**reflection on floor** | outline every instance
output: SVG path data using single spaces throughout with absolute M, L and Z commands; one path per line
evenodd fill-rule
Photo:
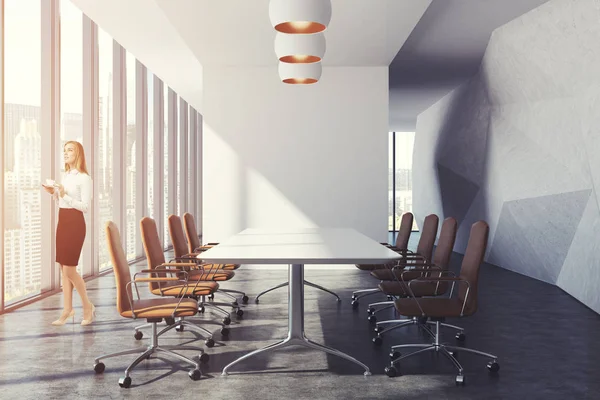
M 311 288 L 306 289 L 306 334 L 312 339 L 353 355 L 371 368 L 374 376 L 364 378 L 360 367 L 320 352 L 287 349 L 237 365 L 228 377 L 220 376 L 221 368 L 241 355 L 281 338 L 287 331 L 286 288 L 262 296 L 260 304 L 253 303 L 253 295 L 286 279 L 286 270 L 241 268 L 231 283 L 222 286 L 245 290 L 251 297 L 243 319 L 232 322 L 229 340 L 222 338 L 216 325 L 205 325 L 215 332 L 216 346 L 207 350 L 211 358 L 200 381 L 194 382 L 187 375 L 188 366 L 153 359 L 144 362 L 132 372 L 133 383 L 131 389 L 121 389 L 117 382 L 132 357 L 126 356 L 107 360 L 105 374 L 95 375 L 93 371 L 94 356 L 136 346 L 143 350 L 148 336 L 138 342 L 133 337 L 133 327 L 141 323 L 121 318 L 115 309 L 115 284 L 113 274 L 88 282 L 90 296 L 97 307 L 98 320 L 92 326 L 80 327 L 82 312 L 77 295 L 75 324 L 69 323 L 61 327 L 49 326 L 61 311 L 61 297 L 57 295 L 0 317 L 0 398 L 173 398 L 256 399 L 260 398 L 331 399 L 530 399 L 599 398 L 600 344 L 597 339 L 600 328 L 600 317 L 556 287 L 487 264 L 481 271 L 480 308 L 476 316 L 453 322 L 466 328 L 467 346 L 499 355 L 501 369 L 497 377 L 490 376 L 485 367 L 486 359 L 464 354 L 459 356 L 466 370 L 467 386 L 454 386 L 455 369 L 444 357 L 428 354 L 408 359 L 401 366 L 401 377 L 389 378 L 382 372 L 389 361 L 389 345 L 429 341 L 417 327 L 410 327 L 390 333 L 378 349 L 372 343 L 372 328 L 366 320 L 366 301 L 354 312 L 349 301 L 353 289 L 374 287 L 376 283 L 369 275 L 354 268 L 329 267 L 323 270 L 307 269 L 306 278 L 336 291 L 345 300 L 339 305 L 331 295 Z M 163 343 L 171 344 L 194 341 L 193 332 L 173 332 L 164 336 Z M 455 254 L 452 268 L 459 266 L 461 257 Z M 453 342 L 453 332 L 449 332 L 444 341 Z

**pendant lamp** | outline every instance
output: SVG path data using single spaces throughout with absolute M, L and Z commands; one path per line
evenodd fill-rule
M 279 62 L 279 74 L 283 83 L 292 84 L 312 84 L 318 82 L 322 73 L 322 65 L 320 62 L 310 63 L 291 63 Z
M 326 47 L 326 41 L 323 33 L 307 35 L 302 34 L 298 35 L 294 34 L 289 34 L 277 32 L 274 46 L 277 57 L 280 61 L 288 63 L 312 63 L 321 61 L 325 53 Z
M 330 0 L 271 0 L 269 6 L 269 14 L 272 25 L 279 32 L 291 34 L 311 34 L 324 31 L 327 27 L 330 21 L 332 12 Z

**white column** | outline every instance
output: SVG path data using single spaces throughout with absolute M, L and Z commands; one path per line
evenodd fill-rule
M 41 119 L 40 123 L 41 147 L 49 150 L 41 152 L 41 163 L 42 179 L 49 178 L 59 179 L 59 170 L 56 169 L 58 157 L 60 153 L 60 126 L 60 104 L 59 91 L 60 86 L 59 29 L 59 9 L 58 0 L 41 1 L 41 66 Z M 59 269 L 55 262 L 55 248 L 56 204 L 47 196 L 43 196 L 41 203 L 41 257 L 42 261 L 41 270 L 41 292 L 60 287 Z
M 147 82 L 147 71 L 144 65 L 136 60 L 136 160 L 136 186 L 135 209 L 135 222 L 134 227 L 136 234 L 136 243 L 135 247 L 136 257 L 141 257 L 144 253 L 141 238 L 139 221 L 146 215 L 147 206 L 148 174 L 148 106 L 147 97 L 148 93 Z
M 177 125 L 177 105 L 176 107 L 177 95 L 170 87 L 168 90 L 168 142 L 168 153 L 167 157 L 168 163 L 168 199 L 168 215 L 175 214 L 177 213 L 177 163 L 179 162 L 177 156 L 177 137 L 176 133 Z M 167 242 L 166 237 L 163 244 Z M 165 224 L 169 223 L 165 219 Z
M 99 105 L 98 94 L 98 61 L 97 26 L 82 12 L 83 24 L 83 124 L 83 142 L 86 154 L 86 159 L 93 183 L 91 208 L 86 216 L 86 239 L 82 254 L 84 274 L 98 275 L 99 271 L 99 241 L 107 239 L 99 228 L 99 206 L 98 195 L 100 178 L 96 175 L 99 170 L 99 144 L 98 109 Z
M 180 160 L 179 159 L 180 167 L 180 175 L 179 179 L 180 187 L 180 204 L 178 210 L 178 214 L 181 218 L 184 212 L 188 211 L 188 187 L 190 186 L 190 182 L 188 178 L 188 104 L 181 98 L 179 98 L 180 103 L 179 128 Z
M 164 237 L 164 183 L 165 153 L 163 144 L 165 132 L 164 131 L 164 83 L 154 74 L 154 81 L 153 92 L 154 98 L 153 102 L 154 122 L 153 140 L 154 146 L 154 156 L 153 158 L 154 166 L 153 187 L 154 185 L 153 213 L 159 234 L 161 243 L 165 244 Z
M 113 151 L 113 175 L 112 179 L 113 189 L 113 203 L 112 207 L 113 219 L 120 231 L 123 248 L 127 249 L 126 243 L 127 235 L 126 212 L 126 146 L 127 142 L 126 127 L 126 75 L 125 64 L 126 56 L 125 49 L 113 40 Z

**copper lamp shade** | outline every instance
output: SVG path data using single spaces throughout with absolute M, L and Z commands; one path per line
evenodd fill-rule
M 330 0 L 271 0 L 269 6 L 269 14 L 272 25 L 279 32 L 291 34 L 312 34 L 321 32 L 326 29 L 330 21 L 332 12 Z

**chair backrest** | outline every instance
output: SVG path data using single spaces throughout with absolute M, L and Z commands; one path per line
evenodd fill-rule
M 437 234 L 439 220 L 438 216 L 434 214 L 429 214 L 431 215 L 426 216 L 421 230 L 421 235 L 417 247 L 416 252 L 426 258 L 426 260 L 431 261 L 432 259 L 433 248 Z
M 193 215 L 187 212 L 183 216 L 184 229 L 185 231 L 188 243 L 188 252 L 191 253 L 201 245 L 199 240 L 198 233 Z
M 472 225 L 466 250 L 464 255 L 460 273 L 460 278 L 466 280 L 469 284 L 469 291 L 464 311 L 464 315 L 470 315 L 476 312 L 478 304 L 478 280 L 481 263 L 483 262 L 488 240 L 489 228 L 488 224 L 484 221 L 478 221 Z M 463 302 L 465 298 L 467 289 L 467 285 L 463 283 L 459 283 L 458 298 Z
M 108 248 L 112 264 L 116 282 L 117 300 L 116 302 L 118 311 L 120 313 L 131 310 L 131 306 L 129 302 L 129 298 L 133 298 L 131 286 L 127 287 L 127 285 L 131 280 L 131 275 L 128 262 L 122 246 L 121 237 L 118 229 L 114 222 L 108 221 L 105 225 L 106 238 L 108 243 Z
M 153 269 L 162 264 L 165 263 L 165 259 L 163 247 L 160 241 L 157 227 L 154 219 L 147 217 L 143 217 L 140 222 L 140 228 L 142 241 L 148 264 L 148 269 Z M 159 284 L 155 282 L 150 282 L 150 289 L 153 290 L 158 288 Z M 162 273 L 157 276 L 166 276 Z
M 438 242 L 433 259 L 433 263 L 447 270 L 455 242 L 458 224 L 456 219 L 452 217 L 448 217 L 443 221 Z
M 399 249 L 408 249 L 408 244 L 412 230 L 413 221 L 414 217 L 412 213 L 406 211 L 402 216 L 397 238 L 396 237 L 395 247 Z
M 183 231 L 183 227 L 180 216 L 175 215 L 171 215 L 168 217 L 169 233 L 173 247 L 175 257 L 182 257 L 188 253 L 187 248 L 186 239 Z

